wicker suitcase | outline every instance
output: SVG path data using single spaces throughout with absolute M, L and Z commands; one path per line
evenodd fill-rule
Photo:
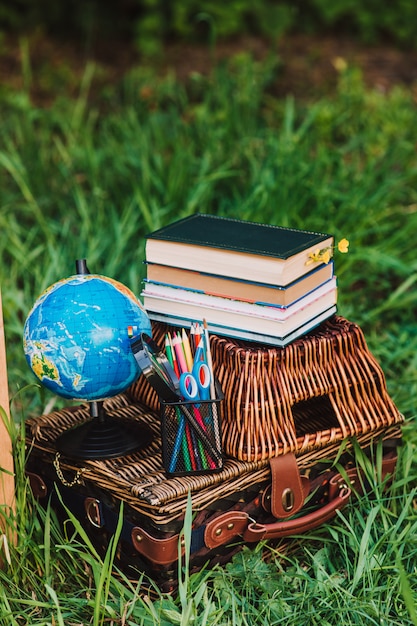
M 338 444 L 296 455 L 290 452 L 275 458 L 258 461 L 243 461 L 226 457 L 222 471 L 215 473 L 167 477 L 162 462 L 159 414 L 124 394 L 106 402 L 108 413 L 116 420 L 136 420 L 150 429 L 154 436 L 150 444 L 138 452 L 119 458 L 77 461 L 57 454 L 55 441 L 63 432 L 89 418 L 88 406 L 65 409 L 27 421 L 28 462 L 27 469 L 33 491 L 45 503 L 52 497 L 52 504 L 63 521 L 67 517 L 60 501 L 78 518 L 98 550 L 104 551 L 117 526 L 120 504 L 124 502 L 123 519 L 117 563 L 132 579 L 138 579 L 144 573 L 164 591 L 174 591 L 177 584 L 180 535 L 189 492 L 191 497 L 194 516 L 191 540 L 190 569 L 195 572 L 203 566 L 228 561 L 243 544 L 253 545 L 262 540 L 278 540 L 294 535 L 306 534 L 312 529 L 328 521 L 349 502 L 353 491 L 359 490 L 366 481 L 358 478 L 354 455 L 351 450 L 354 441 L 345 440 L 343 455 Z M 394 425 L 376 434 L 369 432 L 356 438 L 357 443 L 374 460 L 378 440 L 382 441 L 384 455 L 381 467 L 375 469 L 374 481 L 394 472 L 397 446 L 401 435 L 399 426 Z M 339 462 L 347 470 L 340 472 L 327 461 L 340 455 Z

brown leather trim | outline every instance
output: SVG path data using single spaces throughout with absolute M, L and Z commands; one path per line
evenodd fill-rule
M 348 481 L 338 473 L 329 480 L 329 501 L 323 506 L 299 518 L 276 521 L 268 524 L 260 524 L 250 521 L 248 514 L 243 511 L 230 511 L 221 514 L 207 523 L 204 537 L 205 545 L 210 549 L 226 544 L 238 536 L 242 537 L 243 541 L 250 543 L 257 542 L 263 539 L 273 539 L 306 533 L 331 520 L 350 500 L 352 493 L 350 485 L 359 493 L 361 485 L 357 469 L 349 469 L 347 473 Z M 178 559 L 179 541 L 179 534 L 165 539 L 156 539 L 139 527 L 135 527 L 132 532 L 132 541 L 135 548 L 138 552 L 156 564 L 167 565 L 174 563 Z M 294 480 L 294 474 L 290 474 L 292 481 L 287 481 L 287 485 L 295 485 L 295 500 L 298 506 L 303 493 L 302 502 L 308 482 L 300 476 Z M 394 472 L 397 459 L 396 454 L 392 453 L 384 457 L 382 464 L 382 480 Z M 283 490 L 283 486 L 275 489 L 275 497 L 279 497 Z M 288 466 L 294 468 L 292 460 Z M 274 464 L 274 470 L 278 469 L 278 464 Z M 183 554 L 183 546 L 180 553 Z
M 87 518 L 91 525 L 97 528 L 102 528 L 104 525 L 104 521 L 102 515 L 100 504 L 100 501 L 95 498 L 89 497 L 85 499 L 84 504 L 85 509 Z
M 341 510 L 350 500 L 352 493 L 350 486 L 355 489 L 356 492 L 361 493 L 362 489 L 362 481 L 356 468 L 351 468 L 346 472 L 348 481 L 340 474 L 334 475 L 329 482 L 329 499 L 328 503 L 318 509 L 299 518 L 265 524 L 250 523 L 247 529 L 243 534 L 244 541 L 249 542 L 255 542 L 265 539 L 275 539 L 293 535 L 306 533 L 331 520 L 336 514 L 337 510 Z M 383 481 L 395 471 L 397 459 L 395 452 L 391 452 L 383 458 L 381 476 Z
M 340 487 L 342 485 L 346 482 L 348 487 L 353 489 L 351 490 L 360 495 L 363 493 L 363 488 L 364 484 L 363 473 L 361 472 L 356 468 L 351 468 L 346 471 L 347 482 L 344 475 L 338 474 L 329 481 L 329 497 L 331 500 Z M 377 477 L 383 481 L 388 478 L 393 476 L 396 466 L 398 457 L 395 451 L 392 451 L 383 456 L 381 467 L 381 477 Z
M 152 562 L 159 565 L 168 565 L 178 560 L 179 542 L 179 535 L 175 535 L 169 538 L 159 539 L 153 537 L 139 527 L 134 527 L 131 534 L 132 542 L 136 550 Z M 182 554 L 185 551 L 181 548 Z
M 26 472 L 33 495 L 37 498 L 42 498 L 47 496 L 48 490 L 46 485 L 42 478 L 38 475 L 30 472 Z
M 394 451 L 390 451 L 392 452 L 386 454 L 383 459 L 382 464 L 382 479 L 385 480 L 388 476 L 392 478 L 395 472 L 396 467 L 398 458 L 398 454 Z
M 270 459 L 271 475 L 271 494 L 270 509 L 273 516 L 278 519 L 285 519 L 294 516 L 301 509 L 304 504 L 305 499 L 309 492 L 309 483 L 308 479 L 301 477 L 295 455 L 290 453 Z
M 248 524 L 249 519 L 247 513 L 240 511 L 236 511 L 232 510 L 220 515 L 214 519 L 208 522 L 204 533 L 204 540 L 205 544 L 209 549 L 213 549 L 221 545 L 225 545 L 238 536 L 243 534 Z

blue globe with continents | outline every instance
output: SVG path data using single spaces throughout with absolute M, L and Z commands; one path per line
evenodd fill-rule
M 131 336 L 144 332 L 151 335 L 151 324 L 144 308 L 132 291 L 122 284 L 105 276 L 87 273 L 80 273 L 57 282 L 45 290 L 38 299 L 29 313 L 24 326 L 24 351 L 28 364 L 41 383 L 52 392 L 65 398 L 92 402 L 102 400 L 122 392 L 139 377 L 140 372 L 130 345 Z

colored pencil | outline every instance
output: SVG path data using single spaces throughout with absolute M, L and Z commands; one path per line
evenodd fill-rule
M 186 332 L 184 328 L 183 327 L 181 336 L 183 349 L 188 372 L 192 371 L 193 364 L 193 360 L 191 348 L 190 341 Z

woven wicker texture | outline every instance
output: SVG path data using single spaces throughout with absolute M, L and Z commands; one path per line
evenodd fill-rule
M 159 414 L 140 404 L 133 402 L 126 394 L 122 394 L 105 402 L 106 410 L 116 420 L 136 420 L 152 430 L 154 437 L 150 444 L 138 452 L 123 457 L 100 460 L 77 460 L 64 457 L 59 458 L 60 473 L 67 484 L 71 484 L 76 490 L 83 489 L 87 495 L 98 495 L 100 488 L 116 500 L 122 500 L 134 510 L 136 514 L 143 515 L 157 528 L 183 518 L 189 490 L 192 496 L 193 511 L 199 511 L 218 505 L 219 500 L 236 501 L 240 494 L 260 485 L 270 479 L 269 460 L 247 462 L 227 458 L 221 471 L 217 473 L 168 478 L 162 464 Z M 53 467 L 56 456 L 55 440 L 69 428 L 79 425 L 90 418 L 88 405 L 81 405 L 26 420 L 27 444 L 29 452 L 29 465 L 51 473 L 58 486 L 62 480 Z M 321 460 L 334 459 L 340 450 L 340 444 L 336 442 L 320 449 L 297 454 L 297 461 L 301 472 L 307 471 Z M 379 438 L 388 439 L 400 437 L 399 426 L 361 435 L 357 439 L 362 448 Z M 350 442 L 346 441 L 346 448 L 350 447 Z
M 366 435 L 403 422 L 403 417 L 388 395 L 385 378 L 381 368 L 368 348 L 362 331 L 359 326 L 339 316 L 333 316 L 314 331 L 283 348 L 266 347 L 213 335 L 210 339 L 215 374 L 221 384 L 225 397 L 221 407 L 223 448 L 227 456 L 246 461 L 259 461 L 292 451 L 299 454 L 329 446 L 349 437 Z M 154 409 L 158 408 L 158 398 L 142 376 L 130 389 L 130 394 Z M 154 340 L 162 346 L 165 332 L 172 329 L 160 323 L 153 323 Z

